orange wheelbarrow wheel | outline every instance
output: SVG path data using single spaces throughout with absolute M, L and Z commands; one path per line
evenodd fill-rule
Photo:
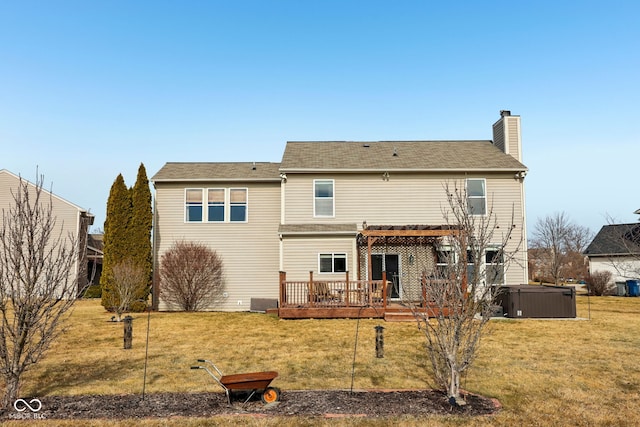
M 267 403 L 265 404 L 272 403 L 280 400 L 280 391 L 278 388 L 272 387 L 267 387 L 262 394 L 261 398 L 262 402 Z

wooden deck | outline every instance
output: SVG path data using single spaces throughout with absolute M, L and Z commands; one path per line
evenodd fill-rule
M 281 319 L 306 319 L 310 318 L 321 319 L 344 318 L 380 318 L 389 321 L 415 321 L 414 313 L 408 304 L 393 300 L 389 300 L 387 296 L 387 282 L 385 277 L 378 281 L 369 281 L 349 280 L 347 276 L 344 281 L 332 281 L 314 280 L 312 273 L 308 281 L 286 281 L 286 276 L 281 273 L 278 315 Z M 415 309 L 432 316 L 437 313 L 436 308 L 418 304 L 411 304 Z

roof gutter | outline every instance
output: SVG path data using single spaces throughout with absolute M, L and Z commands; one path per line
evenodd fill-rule
M 440 168 L 418 169 L 398 168 L 400 169 L 388 168 L 362 169 L 329 169 L 313 168 L 305 169 L 281 168 L 280 171 L 286 173 L 364 173 L 371 173 L 392 172 L 397 173 L 399 172 L 406 173 L 442 172 L 513 172 L 528 171 L 529 169 L 525 167 L 520 168 L 475 168 L 471 169 L 467 168 Z
M 175 183 L 184 182 L 274 182 L 278 183 L 282 180 L 279 177 L 275 178 L 207 178 L 203 177 L 201 178 L 169 178 L 153 179 L 149 181 L 155 184 L 156 183 L 171 182 Z

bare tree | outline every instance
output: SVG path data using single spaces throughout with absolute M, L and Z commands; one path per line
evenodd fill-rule
M 593 237 L 593 233 L 588 228 L 572 223 L 568 216 L 562 211 L 537 220 L 533 233 L 532 247 L 539 258 L 539 265 L 543 266 L 548 276 L 558 285 L 563 277 L 573 277 L 586 278 L 587 268 L 582 254 Z
M 78 278 L 74 268 L 84 249 L 79 247 L 76 235 L 63 236 L 63 226 L 56 224 L 51 194 L 42 190 L 43 177 L 41 175 L 33 185 L 20 178 L 17 190 L 11 192 L 13 200 L 9 208 L 3 211 L 0 233 L 0 370 L 6 387 L 2 401 L 4 409 L 9 407 L 18 396 L 21 376 L 31 366 L 38 363 L 62 330 L 63 324 L 79 294 L 77 286 Z
M 466 191 L 446 184 L 445 189 L 449 205 L 443 209 L 443 215 L 451 235 L 442 239 L 436 251 L 437 263 L 435 268 L 423 267 L 422 297 L 418 304 L 411 304 L 415 318 L 426 339 L 426 349 L 437 385 L 448 394 L 449 398 L 459 404 L 465 403 L 460 394 L 460 378 L 475 361 L 479 344 L 490 316 L 490 311 L 499 287 L 493 285 L 503 283 L 506 269 L 509 263 L 513 262 L 522 243 L 511 239 L 513 232 L 513 215 L 507 227 L 500 228 L 492 208 L 484 216 L 472 215 L 468 207 Z
M 224 272 L 222 259 L 217 253 L 201 243 L 182 241 L 178 241 L 162 255 L 160 269 L 160 297 L 169 305 L 185 311 L 197 311 L 212 307 L 220 300 L 224 287 Z
M 143 267 L 136 265 L 132 259 L 127 259 L 118 263 L 112 267 L 112 292 L 113 300 L 109 307 L 116 313 L 117 321 L 122 321 L 122 314 L 130 309 L 131 304 L 134 302 L 142 287 L 147 286 L 148 277 Z

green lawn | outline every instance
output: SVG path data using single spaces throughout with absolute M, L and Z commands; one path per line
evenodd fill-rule
M 475 367 L 466 377 L 463 386 L 467 390 L 498 399 L 504 407 L 498 415 L 486 418 L 441 418 L 416 419 L 405 417 L 388 420 L 364 419 L 341 419 L 341 425 L 379 426 L 392 422 L 396 425 L 543 426 L 565 425 L 600 426 L 640 425 L 640 374 L 637 368 L 640 345 L 640 298 L 578 296 L 578 320 L 499 320 L 490 322 L 489 333 L 483 340 Z M 221 391 L 204 371 L 188 369 L 198 357 L 212 359 L 226 374 L 260 370 L 277 370 L 281 374 L 272 384 L 285 391 L 294 389 L 348 389 L 352 387 L 358 389 L 381 388 L 430 388 L 429 368 L 422 346 L 423 338 L 414 323 L 386 323 L 375 320 L 306 320 L 282 321 L 273 316 L 253 313 L 151 313 L 150 320 L 146 393 L 160 392 Z M 98 300 L 77 303 L 67 332 L 38 366 L 25 375 L 21 394 L 27 396 L 128 393 L 142 394 L 147 324 L 147 314 L 134 314 L 133 350 L 123 350 L 123 324 L 108 321 L 111 316 L 103 310 Z M 332 422 L 320 419 L 241 419 L 245 425 L 322 425 Z M 384 325 L 384 359 L 375 358 L 375 325 Z M 188 425 L 223 425 L 235 420 L 221 418 L 210 420 L 189 420 Z M 188 420 L 144 421 L 142 425 L 184 425 Z M 65 423 L 50 421 L 45 425 L 89 425 L 86 421 Z M 107 421 L 90 425 L 118 425 Z M 352 372 L 355 348 L 355 368 Z

